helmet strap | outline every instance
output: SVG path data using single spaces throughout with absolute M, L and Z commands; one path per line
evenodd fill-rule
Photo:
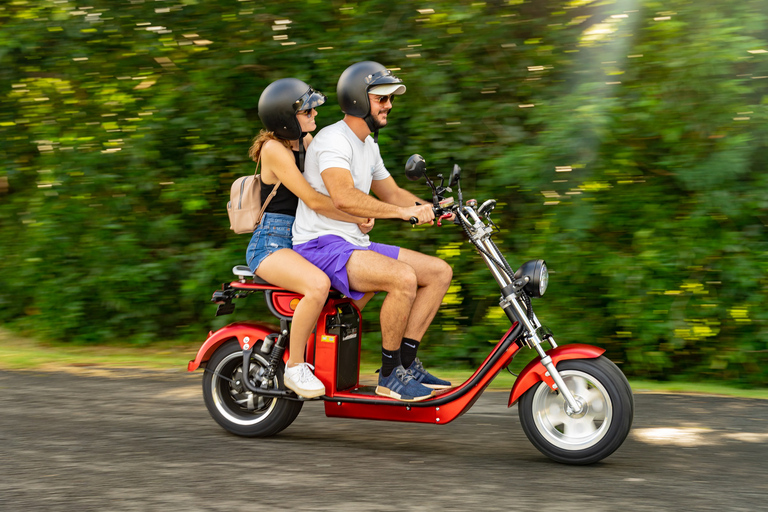
M 304 136 L 305 138 L 306 132 L 301 131 L 299 139 L 299 169 L 303 174 L 304 168 L 305 150 L 303 142 Z
M 367 125 L 369 129 L 374 135 L 374 142 L 378 143 L 378 137 L 379 127 L 375 123 L 373 116 L 370 113 L 363 118 Z
M 374 120 L 373 116 L 369 113 L 363 118 L 367 125 L 371 133 L 377 131 L 377 127 Z

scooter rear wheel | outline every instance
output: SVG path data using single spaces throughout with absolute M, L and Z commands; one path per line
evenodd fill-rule
M 568 360 L 557 365 L 557 369 L 571 393 L 584 407 L 574 414 L 560 393 L 554 391 L 544 382 L 535 385 L 524 394 L 518 405 L 520 419 L 524 432 L 537 449 L 550 458 L 561 463 L 582 465 L 594 463 L 612 454 L 626 439 L 633 421 L 634 403 L 630 387 L 620 369 L 608 359 L 602 356 L 596 359 Z
M 275 398 L 259 397 L 246 389 L 243 385 L 243 352 L 237 340 L 233 339 L 225 343 L 216 350 L 207 365 L 207 369 L 203 377 L 203 395 L 206 406 L 213 419 L 226 430 L 234 434 L 247 437 L 267 437 L 277 434 L 293 422 L 301 410 L 304 402 Z M 262 342 L 258 342 L 251 358 L 250 379 L 259 384 L 266 373 L 268 361 L 257 349 Z M 269 387 L 275 389 L 282 387 L 284 366 L 281 361 Z

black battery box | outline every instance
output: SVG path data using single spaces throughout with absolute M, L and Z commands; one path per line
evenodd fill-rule
M 360 328 L 361 320 L 359 313 L 351 303 L 342 303 L 336 305 L 336 314 L 326 316 L 326 333 L 338 336 L 338 342 L 336 368 L 337 383 L 336 390 L 343 390 L 354 386 L 358 383 L 361 332 Z

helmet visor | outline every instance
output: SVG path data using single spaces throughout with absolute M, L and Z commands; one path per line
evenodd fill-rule
M 295 112 L 302 111 L 306 111 L 324 104 L 326 100 L 326 96 L 319 92 L 309 88 L 309 90 L 296 101 L 293 106 Z
M 389 69 L 384 69 L 376 73 L 369 75 L 365 78 L 365 83 L 368 89 L 372 87 L 377 85 L 397 83 L 402 83 L 402 80 L 397 77 L 393 75 Z

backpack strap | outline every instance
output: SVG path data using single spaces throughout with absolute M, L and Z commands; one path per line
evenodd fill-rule
M 276 194 L 279 187 L 280 187 L 281 183 L 279 180 L 274 186 L 273 189 L 266 199 L 259 212 L 256 223 L 257 225 L 260 224 L 262 218 L 266 208 L 270 202 Z M 257 174 L 260 166 L 261 155 L 260 153 L 258 158 L 256 170 L 254 174 Z

